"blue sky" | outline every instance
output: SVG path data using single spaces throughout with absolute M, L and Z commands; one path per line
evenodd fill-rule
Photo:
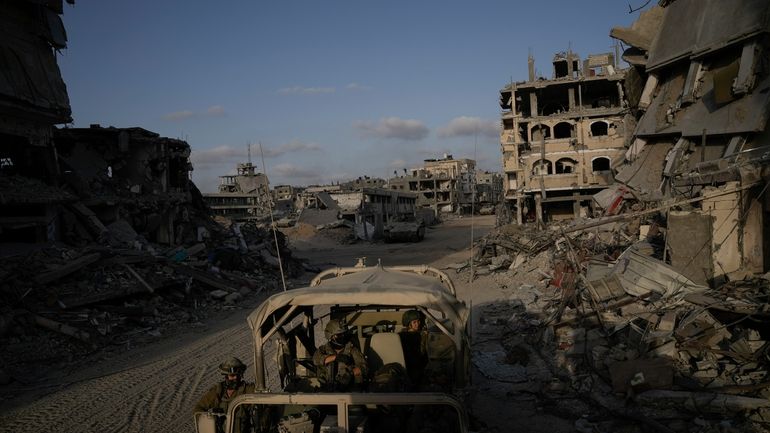
M 262 143 L 271 184 L 304 185 L 351 179 L 361 176 L 388 177 L 396 170 L 421 166 L 422 160 L 450 153 L 456 158 L 474 157 L 474 142 L 479 168 L 500 171 L 498 90 L 509 82 L 527 79 L 527 53 L 533 51 L 539 73 L 549 77 L 552 54 L 571 48 L 580 55 L 610 51 L 614 42 L 608 36 L 611 26 L 629 26 L 639 14 L 629 14 L 629 3 L 616 0 L 567 0 L 534 2 L 485 0 L 471 1 L 398 0 L 384 1 L 213 1 L 182 0 L 82 1 L 66 8 L 63 17 L 70 42 L 57 58 L 68 89 L 76 128 L 99 122 L 102 126 L 130 127 L 139 126 L 165 136 L 186 139 L 193 149 L 193 179 L 203 192 L 216 191 L 217 176 L 233 172 L 235 164 L 246 160 L 247 143 Z M 262 168 L 258 147 L 252 147 L 252 161 Z

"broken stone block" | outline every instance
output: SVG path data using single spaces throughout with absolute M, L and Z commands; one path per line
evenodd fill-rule
M 509 270 L 514 270 L 518 268 L 524 263 L 525 263 L 527 259 L 525 255 L 520 253 L 516 255 L 516 256 L 512 262 L 509 267 Z
M 490 258 L 489 270 L 494 271 L 509 266 L 512 261 L 510 255 L 505 254 Z
M 225 296 L 224 301 L 227 304 L 234 304 L 243 297 L 242 296 L 241 294 L 236 292 L 237 293 L 232 293 Z
M 229 293 L 229 292 L 220 289 L 216 289 L 208 294 L 214 299 L 222 299 L 226 297 Z
M 604 369 L 604 360 L 606 359 L 610 349 L 605 346 L 600 345 L 594 346 L 591 350 L 591 359 L 594 369 Z
M 670 332 L 674 330 L 676 323 L 677 314 L 675 311 L 671 311 L 665 313 L 660 319 L 657 326 L 658 331 Z
M 672 360 L 679 359 L 679 350 L 678 352 L 676 341 L 672 340 L 649 351 L 649 353 L 653 354 L 657 357 L 660 357 L 672 359 Z
M 640 359 L 613 363 L 609 367 L 613 390 L 615 393 L 624 393 L 632 388 L 636 390 L 659 389 L 670 389 L 673 383 L 673 368 L 669 360 L 657 358 L 650 359 Z

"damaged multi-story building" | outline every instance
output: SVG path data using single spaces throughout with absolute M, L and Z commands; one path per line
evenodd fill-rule
M 80 198 L 80 203 L 70 209 L 81 217 L 88 217 L 86 227 L 98 236 L 104 225 L 125 222 L 149 242 L 171 245 L 183 242 L 187 238 L 197 238 L 197 234 L 184 232 L 191 230 L 189 206 L 194 201 L 201 205 L 199 193 L 189 179 L 192 166 L 189 160 L 190 148 L 187 142 L 171 138 L 161 137 L 156 133 L 138 127 L 130 128 L 105 128 L 92 124 L 90 128 L 70 128 L 56 129 L 54 135 L 64 184 Z M 62 226 L 64 236 L 77 236 L 78 225 L 65 211 Z
M 413 169 L 407 174 L 406 169 L 404 175 L 391 178 L 388 182 L 388 188 L 400 191 L 407 191 L 417 194 L 417 207 L 433 209 L 435 214 L 457 212 L 470 212 L 474 202 L 475 160 L 463 158 L 455 160 L 452 155 L 445 154 L 443 158 L 426 159 L 422 168 Z
M 59 170 L 53 139 L 53 125 L 71 122 L 71 110 L 66 88 L 56 61 L 56 51 L 66 47 L 66 35 L 60 16 L 63 11 L 63 1 L 50 2 L 22 1 L 0 3 L 0 136 L 0 204 L 2 208 L 0 219 L 0 240 L 14 242 L 55 240 L 57 236 L 55 223 L 59 208 L 65 204 L 74 202 L 76 198 L 59 188 Z
M 497 205 L 501 202 L 503 195 L 503 182 L 501 173 L 485 171 L 476 173 L 476 201 L 480 207 Z
M 766 230 L 770 206 L 767 192 L 770 133 L 767 121 L 770 108 L 770 3 L 762 0 L 737 0 L 729 2 L 679 0 L 659 2 L 661 6 L 646 11 L 631 28 L 614 28 L 610 35 L 629 45 L 623 57 L 630 63 L 635 85 L 628 87 L 628 98 L 638 120 L 633 141 L 626 154 L 627 164 L 619 169 L 616 178 L 640 200 L 651 203 L 663 201 L 681 203 L 667 212 L 669 260 L 673 266 L 693 281 L 701 283 L 740 278 L 745 274 L 765 272 L 770 266 L 770 237 Z
M 197 239 L 197 226 L 191 222 L 193 210 L 203 208 L 196 188 L 190 181 L 190 146 L 184 141 L 167 138 L 141 128 L 103 128 L 98 125 L 86 128 L 55 127 L 72 121 L 69 99 L 56 59 L 57 50 L 66 48 L 66 34 L 60 16 L 63 12 L 63 1 L 3 1 L 0 6 L 0 111 L 0 242 L 31 242 L 64 241 L 72 245 L 81 245 L 90 241 L 107 242 L 177 244 L 189 238 Z
M 237 164 L 236 169 L 236 174 L 219 176 L 220 182 L 217 193 L 204 193 L 203 198 L 215 215 L 224 216 L 236 221 L 243 221 L 259 219 L 269 217 L 271 210 L 271 194 L 267 176 L 263 173 L 258 171 L 256 166 L 250 162 Z
M 588 210 L 592 196 L 613 183 L 612 168 L 622 161 L 627 136 L 630 132 L 625 120 L 626 104 L 624 92 L 625 71 L 618 67 L 614 53 L 590 55 L 583 61 L 576 53 L 569 51 L 553 56 L 553 76 L 549 79 L 536 77 L 534 58 L 529 55 L 529 81 L 508 84 L 500 92 L 502 115 L 501 145 L 504 180 L 505 201 L 516 223 L 573 218 Z

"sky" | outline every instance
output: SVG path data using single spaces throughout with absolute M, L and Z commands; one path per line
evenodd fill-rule
M 75 126 L 141 127 L 168 137 L 185 139 L 192 147 L 193 179 L 202 192 L 216 192 L 219 175 L 233 174 L 237 163 L 248 161 L 247 146 L 251 144 L 251 161 L 268 174 L 271 184 L 311 185 L 350 180 L 364 175 L 385 178 L 422 165 L 424 159 L 452 156 L 475 159 L 480 170 L 501 171 L 499 90 L 510 82 L 527 80 L 527 53 L 534 54 L 538 74 L 550 77 L 552 54 L 570 49 L 582 56 L 615 50 L 609 31 L 614 26 L 628 26 L 638 17 L 623 0 L 556 0 L 552 1 L 478 0 L 388 0 L 285 0 L 213 1 L 183 0 L 78 0 L 74 6 L 66 5 L 63 17 L 69 44 L 57 57 L 68 90 Z

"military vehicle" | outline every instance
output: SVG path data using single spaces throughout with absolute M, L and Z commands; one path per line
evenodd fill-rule
M 383 237 L 386 242 L 419 242 L 424 238 L 425 232 L 425 224 L 420 220 L 413 220 L 411 221 L 392 221 L 386 224 L 383 228 Z
M 278 293 L 265 300 L 247 319 L 252 330 L 256 393 L 236 397 L 221 421 L 223 432 L 243 432 L 243 420 L 234 419 L 236 413 L 252 413 L 252 425 L 269 425 L 273 432 L 330 432 L 439 431 L 443 433 L 468 432 L 468 417 L 466 411 L 470 373 L 469 310 L 457 297 L 453 283 L 443 272 L 428 266 L 367 267 L 360 262 L 354 267 L 329 269 L 316 276 L 308 287 Z M 320 381 L 311 356 L 324 341 L 324 327 L 331 319 L 344 323 L 351 341 L 364 354 L 370 375 L 356 391 L 341 392 Z M 424 323 L 418 339 L 425 349 L 426 361 L 415 373 L 415 364 L 410 365 L 408 345 L 410 340 L 403 320 L 407 311 L 420 314 Z M 214 432 L 210 413 L 197 413 L 195 422 L 199 433 Z

